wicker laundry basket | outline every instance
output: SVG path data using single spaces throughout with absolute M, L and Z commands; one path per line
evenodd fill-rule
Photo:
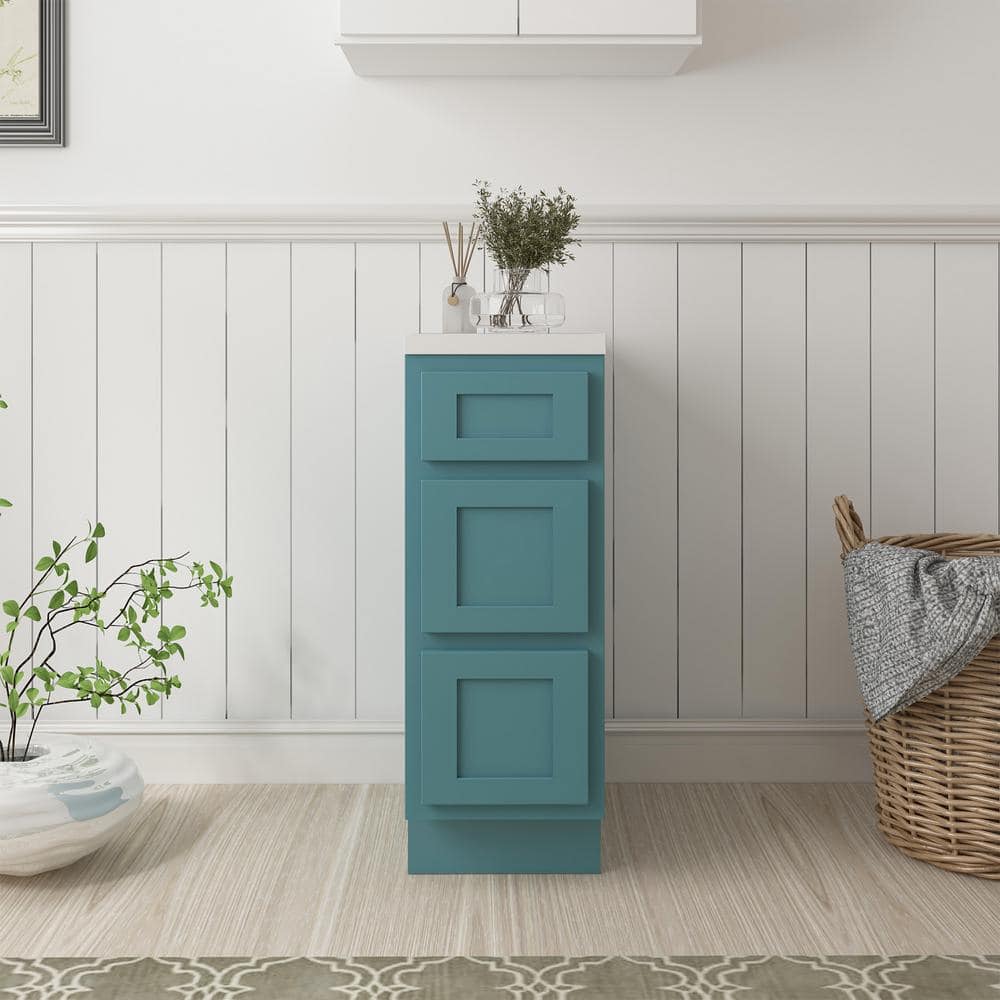
M 878 825 L 888 840 L 905 854 L 948 870 L 990 879 L 1000 879 L 1000 635 L 995 636 L 976 659 L 946 685 L 903 710 L 876 723 L 868 719 L 868 732 L 876 785 Z M 882 543 L 932 550 L 948 557 L 1000 554 L 1000 535 L 912 534 L 877 538 Z M 835 523 L 844 554 L 867 543 L 862 522 L 849 499 L 840 495 L 834 502 Z

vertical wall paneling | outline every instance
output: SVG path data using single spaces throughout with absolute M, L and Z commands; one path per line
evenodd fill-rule
M 615 642 L 613 546 L 614 504 L 615 499 L 613 413 L 615 391 L 614 336 L 614 299 L 615 247 L 609 243 L 586 243 L 573 249 L 575 259 L 564 266 L 551 269 L 550 290 L 564 294 L 566 302 L 566 322 L 559 332 L 603 333 L 607 339 L 605 399 L 605 528 L 606 549 L 605 598 L 605 645 L 606 715 L 614 714 Z
M 99 583 L 104 588 L 127 566 L 161 556 L 161 418 L 160 243 L 109 243 L 97 247 L 97 515 L 107 530 L 96 561 Z M 124 671 L 138 663 L 139 655 L 121 646 L 114 635 L 98 637 L 98 654 L 108 665 Z M 112 618 L 129 591 L 122 585 L 109 591 L 108 621 Z M 160 718 L 160 706 L 144 707 L 143 718 Z M 123 718 L 117 705 L 100 713 L 112 719 Z M 148 628 L 153 637 L 158 625 Z
M 614 434 L 615 489 L 614 526 L 607 536 L 614 555 L 615 682 L 614 709 L 618 718 L 674 718 L 677 713 L 677 550 L 677 411 L 676 244 L 621 244 L 615 246 L 614 323 L 614 414 L 608 430 Z
M 998 275 L 997 244 L 939 244 L 936 253 L 936 531 L 993 532 L 998 531 L 998 422 L 997 399 L 998 375 Z
M 11 599 L 21 600 L 30 589 L 32 577 L 31 519 L 31 247 L 28 243 L 0 244 L 0 356 L 0 393 L 9 408 L 0 411 L 0 496 L 11 502 L 14 507 L 0 509 L 0 601 Z M 31 633 L 30 623 L 20 628 L 13 652 L 22 658 L 30 651 Z
M 872 498 L 870 534 L 877 535 L 934 530 L 934 248 L 932 244 L 876 243 L 872 245 L 871 324 Z
M 438 241 L 421 243 L 419 247 L 420 261 L 420 333 L 441 333 L 443 326 L 443 313 L 442 294 L 452 279 L 451 260 L 443 237 Z M 486 274 L 483 250 L 477 250 L 471 263 L 467 277 L 468 283 L 478 291 L 484 291 L 484 279 L 492 279 L 492 274 Z M 453 239 L 456 226 L 452 225 Z
M 374 244 L 358 246 L 356 268 L 356 396 L 357 400 L 356 467 L 356 717 L 371 720 L 403 718 L 403 448 L 403 384 L 405 335 L 414 333 L 419 323 L 419 248 L 417 244 Z
M 228 605 L 228 715 L 236 719 L 286 718 L 290 717 L 290 305 L 290 244 L 246 244 L 228 246 L 227 310 L 228 314 L 228 470 L 227 493 L 228 529 L 228 572 L 234 576 L 235 597 Z
M 573 249 L 576 259 L 561 267 L 553 267 L 550 276 L 551 291 L 562 293 L 566 301 L 566 323 L 559 330 L 564 333 L 577 332 L 611 334 L 613 325 L 613 291 L 612 274 L 613 246 L 609 243 L 586 243 Z
M 210 560 L 226 566 L 226 248 L 224 243 L 164 244 L 162 250 L 162 477 L 163 553 L 172 556 L 187 552 L 207 565 Z M 185 643 L 186 660 L 180 669 L 183 687 L 162 706 L 165 719 L 201 722 L 226 717 L 226 609 L 202 609 L 197 598 L 177 596 L 166 611 L 167 620 L 184 624 L 188 632 Z
M 806 710 L 805 501 L 805 245 L 772 243 L 743 245 L 743 715 L 747 717 L 802 718 Z
M 441 239 L 418 244 L 69 242 L 0 243 L 0 391 L 11 407 L 0 414 L 1 492 L 17 506 L 0 514 L 0 598 L 24 591 L 38 555 L 100 516 L 108 531 L 98 564 L 81 567 L 82 586 L 135 559 L 184 550 L 227 564 L 237 593 L 225 612 L 208 611 L 178 594 L 164 615 L 188 627 L 182 690 L 162 708 L 172 721 L 400 719 L 403 699 L 403 347 L 406 334 L 441 330 L 441 293 L 451 267 Z M 830 507 L 836 493 L 852 495 L 873 534 L 910 530 L 997 530 L 1000 498 L 998 244 L 822 241 L 811 243 L 586 242 L 570 265 L 552 272 L 551 287 L 567 296 L 567 331 L 601 332 L 608 336 L 607 481 L 608 710 L 620 718 L 858 718 L 861 702 L 846 635 L 841 567 Z M 98 651 L 93 633 L 81 631 L 62 647 L 61 664 L 91 662 Z M 87 706 L 50 711 L 54 720 L 93 718 Z M 470 275 L 479 289 L 488 265 L 481 254 Z M 100 653 L 127 667 L 113 641 Z
M 840 549 L 833 526 L 831 506 L 834 496 L 843 492 L 853 499 L 867 524 L 869 517 L 870 482 L 869 245 L 852 243 L 809 244 L 807 251 L 807 605 L 808 609 L 807 688 L 808 716 L 818 718 L 848 718 L 861 713 L 856 677 L 847 637 Z
M 354 452 L 355 442 L 354 245 L 305 243 L 292 246 L 292 717 L 312 719 L 346 719 L 354 716 L 355 562 Z
M 32 275 L 33 317 L 32 409 L 33 431 L 33 525 L 32 552 L 35 559 L 49 550 L 52 539 L 64 542 L 86 530 L 87 522 L 96 519 L 97 456 L 96 331 L 96 244 L 84 243 L 39 243 L 34 246 Z M 62 635 L 54 667 L 94 663 L 97 648 L 93 631 L 80 626 Z M 47 718 L 88 718 L 92 711 L 82 705 L 55 706 L 47 712 Z M 82 589 L 96 584 L 95 563 L 82 565 L 76 576 Z M 43 660 L 48 652 L 44 638 L 36 662 Z
M 741 247 L 737 244 L 681 244 L 678 248 L 678 389 L 679 544 L 678 703 L 680 716 L 688 718 L 741 716 Z

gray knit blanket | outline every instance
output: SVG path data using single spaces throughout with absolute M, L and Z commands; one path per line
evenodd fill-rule
M 1000 629 L 1000 558 L 987 556 L 947 560 L 932 551 L 871 543 L 851 552 L 843 559 L 850 640 L 863 698 L 872 718 L 878 720 L 909 705 L 945 684 L 973 660 Z

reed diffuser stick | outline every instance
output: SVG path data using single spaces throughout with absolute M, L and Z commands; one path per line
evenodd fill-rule
M 474 220 L 471 224 L 467 233 L 463 222 L 458 222 L 457 245 L 452 236 L 449 223 L 445 221 L 442 226 L 446 238 L 455 278 L 460 281 L 465 282 L 482 233 L 482 224 L 477 224 Z
M 472 223 L 466 255 L 463 265 L 463 278 L 467 275 L 473 259 L 477 246 L 477 240 L 480 232 L 475 222 Z
M 459 269 L 457 261 L 450 231 L 450 225 L 446 222 L 442 222 L 442 226 L 446 237 L 454 274 L 457 278 L 459 274 Z

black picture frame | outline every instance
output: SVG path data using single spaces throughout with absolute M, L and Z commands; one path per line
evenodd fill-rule
M 65 0 L 35 0 L 39 5 L 40 44 L 39 49 L 40 115 L 29 118 L 0 118 L 0 146 L 19 146 L 44 145 L 63 146 L 65 142 Z

